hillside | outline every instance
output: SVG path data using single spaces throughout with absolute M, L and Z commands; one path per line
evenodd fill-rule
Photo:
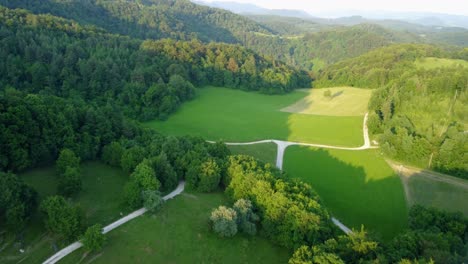
M 453 56 L 463 58 L 466 51 L 460 51 L 456 53 L 447 53 L 436 47 L 423 45 L 395 45 L 375 50 L 356 58 L 346 60 L 330 66 L 324 70 L 314 85 L 322 87 L 348 85 L 362 87 L 376 88 L 368 108 L 372 111 L 369 122 L 369 129 L 375 134 L 385 153 L 392 158 L 409 162 L 418 166 L 433 169 L 466 178 L 468 177 L 468 158 L 465 154 L 468 137 L 466 133 L 468 122 L 466 115 L 468 103 L 468 69 L 464 64 L 449 58 Z M 431 57 L 445 58 L 439 59 Z
M 257 34 L 250 34 L 245 41 L 246 46 L 260 53 L 285 62 L 291 65 L 295 65 L 307 70 L 312 70 L 317 71 L 326 65 L 334 63 L 344 59 L 356 57 L 376 48 L 399 42 L 413 42 L 413 36 L 387 30 L 379 26 L 370 24 L 363 24 L 351 27 L 345 27 L 331 28 L 317 32 L 305 34 L 303 37 L 289 38 L 278 36 L 268 36 Z M 272 30 L 281 31 L 288 30 L 278 28 Z
M 128 116 L 140 119 L 163 118 L 176 109 L 183 102 L 194 96 L 193 85 L 198 86 L 210 84 L 250 90 L 259 90 L 266 93 L 283 93 L 309 84 L 310 80 L 306 73 L 300 72 L 283 64 L 266 59 L 238 45 L 220 44 L 213 43 L 205 45 L 198 41 L 187 42 L 170 40 L 146 41 L 113 35 L 91 26 L 81 26 L 74 21 L 47 15 L 34 15 L 25 11 L 11 10 L 0 6 L 0 29 L 5 38 L 0 40 L 0 59 L 5 62 L 0 68 L 0 86 L 8 86 L 30 93 L 44 92 L 66 98 L 78 98 L 104 105 L 109 99 L 120 106 Z M 142 106 L 139 101 L 145 102 Z
M 120 0 L 116 1 L 102 0 L 46 0 L 42 1 L 28 0 L 0 0 L 0 4 L 10 8 L 21 8 L 26 9 L 36 14 L 49 14 L 74 20 L 84 25 L 94 25 L 105 29 L 109 32 L 120 34 L 142 39 L 152 39 L 171 38 L 185 40 L 196 38 L 204 42 L 215 41 L 237 43 L 244 32 L 252 32 L 271 33 L 253 21 L 242 16 L 220 9 L 211 8 L 195 4 L 187 0 L 147 0 L 143 1 L 133 0 Z

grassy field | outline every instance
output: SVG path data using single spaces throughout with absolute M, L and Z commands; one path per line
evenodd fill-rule
M 170 116 L 167 121 L 153 121 L 144 124 L 147 126 L 168 135 L 189 135 L 200 136 L 212 140 L 237 141 L 250 141 L 266 139 L 274 139 L 296 141 L 354 147 L 363 145 L 362 130 L 362 117 L 349 117 L 327 116 L 285 113 L 280 110 L 304 98 L 308 94 L 302 91 L 298 91 L 285 95 L 275 95 L 271 96 L 231 89 L 207 87 L 198 90 L 198 98 L 190 102 L 184 104 L 178 112 Z
M 468 217 L 468 208 L 467 204 L 468 198 L 468 187 L 464 187 L 423 177 L 411 177 L 408 179 L 409 193 L 409 204 L 420 204 L 429 207 L 434 207 L 446 211 L 456 212 L 459 211 Z
M 332 150 L 320 150 L 312 148 L 298 147 L 294 146 L 287 149 L 285 154 L 284 169 L 290 176 L 298 178 L 312 185 L 333 215 L 349 227 L 358 228 L 363 224 L 367 229 L 385 239 L 389 239 L 406 227 L 407 213 L 404 190 L 400 180 L 379 154 L 378 150 L 356 151 Z
M 235 155 L 239 154 L 248 155 L 252 156 L 264 162 L 274 164 L 272 165 L 276 165 L 277 145 L 273 143 L 263 143 L 265 144 L 260 144 L 240 146 L 228 146 L 231 151 L 231 153 Z
M 127 213 L 120 208 L 120 199 L 123 187 L 128 178 L 121 170 L 113 168 L 97 162 L 89 162 L 82 164 L 81 169 L 83 184 L 83 189 L 80 194 L 73 198 L 73 202 L 77 203 L 84 209 L 87 219 L 88 224 L 100 223 L 106 225 L 121 217 L 120 213 Z M 14 239 L 10 237 L 6 242 L 7 247 L 0 251 L 0 263 L 16 263 L 20 261 L 27 263 L 40 263 L 53 254 L 55 241 L 47 233 L 43 226 L 43 222 L 38 211 L 32 219 L 24 234 L 24 245 L 22 248 L 18 243 L 13 243 Z M 20 175 L 26 183 L 33 187 L 38 191 L 40 201 L 48 196 L 56 194 L 57 183 L 55 170 L 52 166 L 33 170 Z M 26 249 L 26 252 L 22 254 L 18 253 L 20 248 Z M 56 247 L 59 248 L 66 244 L 57 243 Z
M 433 57 L 429 57 L 425 58 L 416 60 L 415 65 L 419 68 L 429 69 L 433 69 L 441 67 L 461 66 L 467 68 L 468 68 L 468 61 L 456 59 L 437 58 Z
M 307 114 L 314 115 L 337 116 L 364 116 L 367 111 L 367 107 L 373 90 L 367 89 L 362 89 L 350 87 L 336 87 L 332 88 L 310 89 L 307 96 L 295 103 L 281 110 L 285 112 Z M 331 97 L 324 96 L 324 91 L 330 91 Z
M 190 194 L 184 193 L 180 196 L 167 202 L 159 213 L 155 215 L 144 215 L 107 234 L 108 240 L 102 252 L 91 255 L 86 255 L 85 251 L 81 249 L 65 258 L 62 263 L 118 263 L 286 263 L 291 253 L 287 250 L 273 245 L 266 240 L 257 236 L 249 237 L 238 234 L 234 238 L 226 239 L 219 238 L 210 230 L 208 220 L 211 210 L 220 205 L 229 205 L 225 196 L 221 193 L 209 194 Z
M 429 207 L 434 207 L 444 211 L 457 212 L 461 212 L 468 217 L 468 207 L 465 202 L 468 201 L 468 181 L 458 178 L 438 173 L 405 166 L 401 166 L 397 163 L 389 161 L 389 163 L 400 176 L 404 185 L 408 204 L 410 206 L 417 204 Z

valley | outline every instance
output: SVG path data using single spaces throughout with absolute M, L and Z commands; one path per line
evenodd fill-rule
M 219 1 L 211 3 L 187 0 L 0 0 L 0 199 L 0 263 L 279 263 L 298 264 L 309 263 L 456 264 L 468 262 L 468 147 L 468 14 L 451 0 L 441 6 L 431 0 L 421 6 L 385 1 L 378 3 L 401 11 L 371 11 L 375 4 L 355 2 L 343 17 L 324 17 L 319 8 L 350 5 L 347 1 L 303 3 L 272 0 L 258 5 Z M 452 10 L 450 14 L 440 14 L 438 9 Z

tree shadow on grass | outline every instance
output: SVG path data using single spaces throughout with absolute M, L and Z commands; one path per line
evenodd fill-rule
M 344 94 L 344 90 L 340 90 L 342 91 L 339 91 L 335 93 L 332 95 L 331 94 L 331 99 L 333 99 L 340 96 L 340 95 Z
M 354 151 L 353 155 L 362 155 L 362 161 L 352 157 L 352 164 L 334 156 L 328 150 L 320 150 L 302 147 L 291 147 L 286 151 L 284 169 L 292 178 L 298 178 L 310 184 L 316 190 L 325 205 L 330 211 L 332 215 L 351 228 L 359 228 L 362 224 L 371 232 L 386 240 L 390 239 L 404 229 L 407 223 L 407 209 L 402 185 L 399 178 L 385 168 L 380 167 L 380 161 L 372 165 L 365 165 L 365 163 L 377 162 L 368 158 L 374 156 Z M 363 162 L 363 166 L 354 165 L 359 162 Z

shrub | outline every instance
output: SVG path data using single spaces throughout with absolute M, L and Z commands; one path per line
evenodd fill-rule
M 224 206 L 220 206 L 212 212 L 210 218 L 213 230 L 221 237 L 231 237 L 235 235 L 238 231 L 237 226 L 237 212 L 232 209 Z
M 82 239 L 82 242 L 85 249 L 89 251 L 97 251 L 101 250 L 106 240 L 105 236 L 102 232 L 102 227 L 99 223 L 88 228 L 85 233 Z

